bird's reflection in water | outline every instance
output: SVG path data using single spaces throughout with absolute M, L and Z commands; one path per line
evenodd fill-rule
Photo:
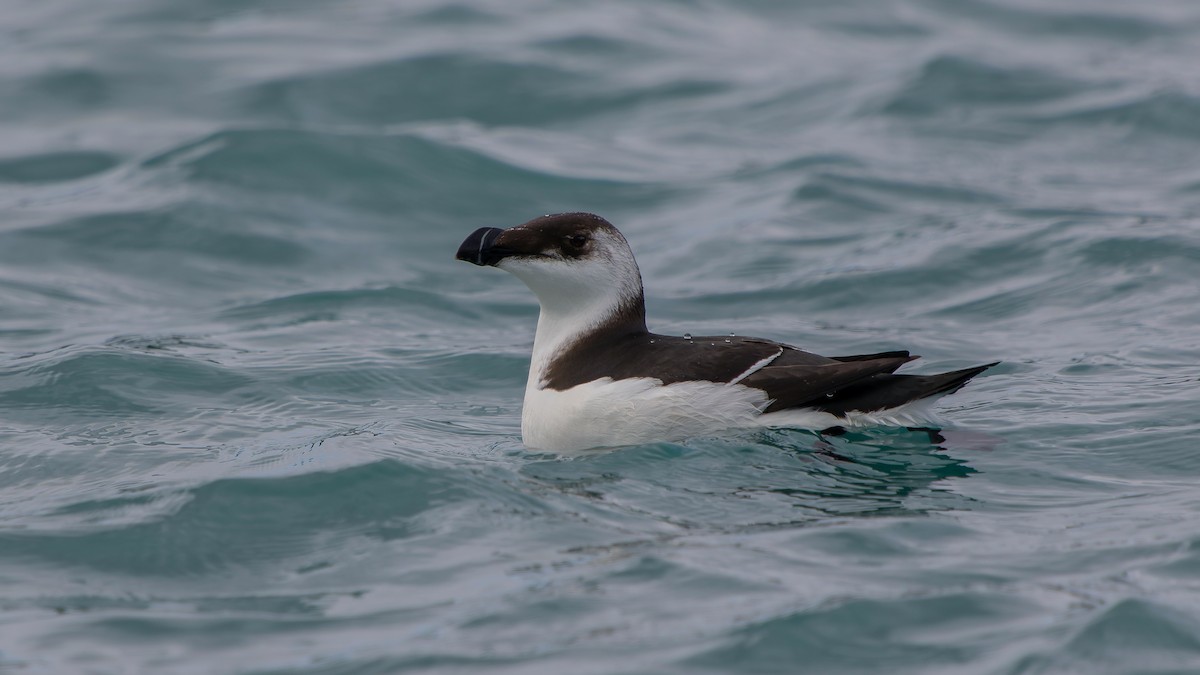
M 777 485 L 742 488 L 747 492 L 762 491 L 796 498 L 799 506 L 829 515 L 893 515 L 953 508 L 965 499 L 951 490 L 947 480 L 965 478 L 978 472 L 968 463 L 972 452 L 991 451 L 1001 439 L 972 432 L 928 428 L 849 430 L 838 427 L 807 436 L 809 442 L 800 444 L 797 432 L 779 431 L 765 433 L 758 442 L 780 449 L 808 464 L 805 475 L 793 485 Z
M 579 509 L 581 497 L 594 507 L 640 518 L 648 516 L 693 530 L 738 530 L 766 527 L 790 527 L 834 517 L 863 517 L 927 513 L 969 507 L 970 500 L 956 491 L 953 483 L 978 472 L 968 464 L 972 454 L 996 444 L 999 439 L 955 431 L 888 429 L 807 431 L 794 429 L 756 430 L 740 436 L 700 439 L 684 444 L 662 443 L 561 456 L 532 457 L 520 470 L 532 497 L 557 499 L 554 494 L 569 498 L 558 507 Z

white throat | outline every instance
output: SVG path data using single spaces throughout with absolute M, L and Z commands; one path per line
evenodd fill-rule
M 527 391 L 542 388 L 544 375 L 551 361 L 572 344 L 611 320 L 627 304 L 641 298 L 642 288 L 640 273 L 631 255 L 614 259 L 589 261 L 585 263 L 550 262 L 537 260 L 502 263 L 502 268 L 523 280 L 539 300 L 540 310 L 534 341 Z
M 543 303 L 539 316 L 534 340 L 528 384 L 541 389 L 545 372 L 553 358 L 569 346 L 610 319 L 617 311 L 617 305 L 609 306 L 603 303 L 595 303 L 591 305 L 568 308 L 564 311 L 560 308 L 549 308 Z

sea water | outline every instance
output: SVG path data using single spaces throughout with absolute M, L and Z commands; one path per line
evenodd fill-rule
M 723 0 L 94 1 L 9 0 L 0 14 L 0 671 L 19 673 L 1200 673 L 1200 6 L 1184 0 L 1142 3 L 1101 0 L 852 0 L 838 3 Z M 802 430 L 748 432 L 571 456 L 526 451 L 519 437 L 520 408 L 538 306 L 514 277 L 452 260 L 460 240 L 479 226 L 509 227 L 546 212 L 599 212 L 625 232 L 643 268 L 651 329 L 667 333 L 760 335 L 831 355 L 907 348 L 924 357 L 904 370 L 929 373 L 1002 360 L 939 407 L 948 424 L 941 434 L 882 428 L 829 437 Z

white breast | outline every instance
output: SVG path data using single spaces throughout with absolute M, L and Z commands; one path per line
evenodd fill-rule
M 753 426 L 769 401 L 764 392 L 750 387 L 703 382 L 682 382 L 664 386 L 655 378 L 637 378 L 618 380 L 603 378 L 561 391 L 539 388 L 531 381 L 526 391 L 522 420 L 522 434 L 525 445 L 533 449 L 564 451 L 662 441 L 676 441 L 709 434 L 736 427 Z
M 531 449 L 566 452 L 595 448 L 668 441 L 679 441 L 738 428 L 779 427 L 822 429 L 834 426 L 920 426 L 936 419 L 929 400 L 916 401 L 896 408 L 869 413 L 852 412 L 843 418 L 809 408 L 787 410 L 765 414 L 760 412 L 771 402 L 761 390 L 740 385 L 705 382 L 682 382 L 664 386 L 655 378 L 635 378 L 614 381 L 610 378 L 603 378 L 561 391 L 527 386 L 522 417 L 522 434 L 525 445 Z

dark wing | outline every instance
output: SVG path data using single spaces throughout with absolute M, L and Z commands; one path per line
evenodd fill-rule
M 899 357 L 909 358 L 909 360 L 914 360 L 921 357 L 910 354 L 907 350 L 902 350 L 860 355 L 840 356 L 830 357 L 833 360 L 845 362 L 856 361 L 864 361 L 888 358 Z
M 895 370 L 915 357 L 905 354 L 900 356 L 889 355 L 878 358 L 859 358 L 847 361 L 831 359 L 824 363 L 769 365 L 746 377 L 740 384 L 764 390 L 773 401 L 763 412 L 770 412 L 799 407 L 818 407 L 828 399 L 836 397 L 841 391 L 881 376 L 888 376 Z M 790 362 L 798 355 L 785 354 Z
M 632 332 L 619 335 L 597 334 L 584 339 L 554 359 L 544 376 L 547 388 L 561 390 L 606 377 L 617 379 L 644 377 L 657 378 L 665 384 L 688 381 L 734 382 L 763 390 L 772 401 L 763 412 L 773 412 L 790 408 L 809 407 L 841 416 L 850 411 L 866 412 L 894 407 L 918 399 L 954 391 L 965 384 L 970 378 L 995 364 L 928 376 L 892 374 L 901 365 L 917 358 L 906 351 L 892 351 L 873 354 L 825 357 L 776 342 L 757 338 L 726 336 L 681 337 Z
M 842 389 L 813 407 L 841 417 L 849 411 L 870 412 L 894 407 L 913 401 L 938 395 L 952 393 L 962 387 L 973 377 L 998 363 L 994 363 L 933 375 L 903 375 L 881 374 Z
M 547 388 L 560 390 L 605 377 L 616 379 L 639 377 L 657 378 L 665 384 L 696 380 L 727 383 L 791 348 L 768 340 L 727 336 L 705 336 L 690 338 L 641 333 L 619 336 L 606 336 L 602 339 L 588 338 L 574 345 L 556 358 L 544 376 Z M 812 355 L 816 359 L 832 363 L 833 361 Z

